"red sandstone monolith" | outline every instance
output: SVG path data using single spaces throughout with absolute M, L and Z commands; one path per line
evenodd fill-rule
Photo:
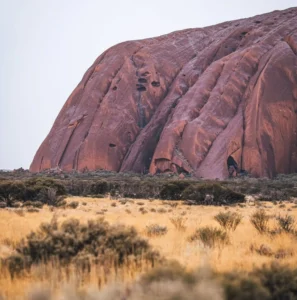
M 227 159 L 230 155 L 235 159 L 240 169 L 244 169 L 253 175 L 271 177 L 279 173 L 297 173 L 297 7 L 282 11 L 278 11 L 246 19 L 228 22 L 209 27 L 184 30 L 158 37 L 139 41 L 130 41 L 114 46 L 103 53 L 88 70 L 61 110 L 51 130 L 34 157 L 30 170 L 36 172 L 57 167 L 67 171 L 76 170 L 94 170 L 101 169 L 125 172 L 129 171 L 152 174 L 165 172 L 186 173 L 205 178 L 224 178 L 228 176 Z

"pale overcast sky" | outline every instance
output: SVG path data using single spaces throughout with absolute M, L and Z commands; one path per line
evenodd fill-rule
M 276 10 L 297 6 L 297 0 L 179 0 L 151 0 L 147 1 L 135 0 L 0 0 L 0 35 L 1 39 L 0 60 L 0 169 L 28 168 L 39 146 L 49 131 L 60 109 L 87 69 L 92 63 L 104 50 L 117 43 L 128 40 L 148 38 L 187 28 L 203 27 L 225 21 L 252 16 Z

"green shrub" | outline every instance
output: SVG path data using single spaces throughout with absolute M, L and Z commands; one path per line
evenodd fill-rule
M 178 203 L 176 202 L 169 202 L 168 205 L 172 208 L 176 208 L 178 205 Z
M 132 179 L 123 183 L 124 182 L 117 182 L 117 188 L 120 194 L 127 198 L 140 198 L 144 199 L 153 198 L 157 198 L 159 197 L 160 187 L 160 182 L 159 182 L 153 177 L 148 179 L 142 180 L 136 180 L 132 178 Z
M 102 195 L 106 194 L 109 190 L 109 186 L 107 182 L 108 181 L 98 180 L 100 181 L 95 181 L 95 182 L 91 184 L 89 194 L 94 195 Z
M 73 201 L 71 202 L 66 206 L 73 209 L 75 209 L 79 206 L 79 202 L 77 201 Z
M 39 212 L 40 210 L 38 208 L 34 207 L 28 207 L 27 210 L 27 212 L 32 213 Z
M 81 179 L 71 179 L 73 180 L 69 180 L 66 185 L 68 193 L 75 196 L 88 196 L 90 193 L 90 188 L 93 183 L 93 181 Z
M 183 198 L 181 198 L 182 192 L 191 184 L 187 181 L 170 181 L 172 182 L 165 183 L 162 187 L 160 191 L 160 198 L 166 200 L 179 200 Z
M 177 263 L 173 263 L 154 269 L 141 277 L 140 285 L 151 297 L 145 299 L 154 299 L 152 294 L 153 289 L 149 288 L 160 282 L 164 283 L 157 285 L 160 290 L 164 285 L 175 291 L 175 297 L 169 296 L 166 290 L 162 291 L 163 299 L 187 299 L 191 300 L 198 299 L 216 299 L 239 300 L 292 300 L 297 299 L 297 269 L 279 265 L 274 263 L 270 265 L 255 269 L 248 274 L 238 272 L 218 274 L 211 274 L 203 272 L 191 272 L 187 271 Z M 200 286 L 206 287 L 212 291 L 212 296 L 206 293 L 197 295 Z M 220 291 L 220 285 L 223 291 L 222 295 L 217 291 Z M 171 288 L 175 286 L 179 287 L 176 290 Z M 191 291 L 196 291 L 196 294 L 191 294 Z
M 7 180 L 2 180 L 4 181 L 0 181 L 0 200 L 5 202 L 7 206 L 12 206 L 12 203 L 16 200 L 20 200 L 24 199 L 26 191 L 26 188 L 23 182 L 17 180 L 13 181 Z
M 16 276 L 20 274 L 27 266 L 28 268 L 28 262 L 26 262 L 24 257 L 21 255 L 12 255 L 2 262 L 4 263 L 4 264 L 8 269 L 12 279 Z
M 228 188 L 222 186 L 216 183 L 205 183 L 201 184 L 197 184 L 188 186 L 182 193 L 182 199 L 187 200 L 194 200 L 198 204 L 210 204 L 214 205 L 229 204 L 243 202 L 245 197 L 243 194 L 234 191 Z
M 187 219 L 181 216 L 175 216 L 170 218 L 169 219 L 171 223 L 172 223 L 176 230 L 181 231 L 185 231 L 187 227 L 186 225 Z
M 195 233 L 189 237 L 189 242 L 199 241 L 206 247 L 213 248 L 217 246 L 220 247 L 224 246 L 228 244 L 229 244 L 229 237 L 227 233 L 221 229 L 208 226 L 206 226 L 201 228 L 197 229 Z
M 21 257 L 25 261 L 36 264 L 51 261 L 52 259 L 57 260 L 63 265 L 73 262 L 80 257 L 89 257 L 93 263 L 99 264 L 103 264 L 110 261 L 112 265 L 122 265 L 127 259 L 136 261 L 146 260 L 152 264 L 159 259 L 159 254 L 151 249 L 147 241 L 138 236 L 136 230 L 132 227 L 128 227 L 117 225 L 110 225 L 102 219 L 88 221 L 88 224 L 81 224 L 78 220 L 74 219 L 68 220 L 61 224 L 57 224 L 57 220 L 53 219 L 51 223 L 43 223 L 36 232 L 31 232 L 16 248 L 18 255 L 17 257 Z M 13 260 L 14 262 L 14 255 L 6 259 L 6 264 Z M 18 262 L 19 272 L 25 265 Z M 15 266 L 14 270 L 18 270 Z
M 168 230 L 166 226 L 162 226 L 158 224 L 151 224 L 147 226 L 145 231 L 147 235 L 147 236 L 152 237 L 161 236 L 166 234 Z
M 232 300 L 251 300 L 249 299 L 258 300 L 270 300 L 270 294 L 268 290 L 262 285 L 258 278 L 237 273 L 232 273 L 230 274 L 224 274 L 222 280 L 222 284 L 224 288 L 225 295 L 225 299 Z
M 26 202 L 27 201 L 31 201 L 31 204 L 36 201 L 40 201 L 36 205 L 38 206 L 40 202 L 45 203 L 51 205 L 55 205 L 62 200 L 61 196 L 66 194 L 66 190 L 64 185 L 60 181 L 52 179 L 39 177 L 25 180 L 4 180 L 0 182 L 0 200 L 4 201 L 7 206 L 13 206 L 15 200 Z
M 260 234 L 263 234 L 269 232 L 269 228 L 268 224 L 270 217 L 265 211 L 264 209 L 260 209 L 255 212 L 254 212 L 250 218 L 250 221 L 251 223 Z
M 51 201 L 50 197 L 53 196 L 50 194 L 55 193 L 54 197 L 64 195 L 66 195 L 66 189 L 64 185 L 61 181 L 53 179 L 48 178 L 36 177 L 38 178 L 34 178 L 24 181 L 24 185 L 26 186 L 26 191 L 25 200 L 39 200 L 45 203 L 47 203 Z
M 263 287 L 269 291 L 270 295 L 270 299 L 297 299 L 297 268 L 291 268 L 288 266 L 283 266 L 277 263 L 273 263 L 270 265 L 264 265 L 263 267 L 255 269 L 250 275 L 252 277 L 258 278 Z
M 164 266 L 155 268 L 141 277 L 139 281 L 129 286 L 129 290 L 127 294 L 127 288 L 118 288 L 113 297 L 111 295 L 110 299 L 121 299 L 162 300 L 197 300 L 195 299 L 204 300 L 222 300 L 222 289 L 218 286 L 216 282 L 207 276 L 204 278 L 198 276 L 194 273 L 186 270 L 177 263 L 169 262 Z M 99 294 L 94 298 L 99 299 L 106 299 Z
M 289 215 L 281 216 L 280 214 L 277 218 L 278 224 L 281 230 L 282 230 L 288 233 L 293 233 L 295 230 L 295 218 L 293 216 Z
M 67 180 L 65 185 L 69 194 L 76 196 L 83 196 L 88 197 L 103 198 L 106 193 L 110 192 L 111 188 L 112 190 L 113 183 L 102 179 L 98 180 L 90 178 L 91 179 L 81 179 L 83 178 L 79 179 L 75 179 Z
M 26 201 L 23 203 L 23 207 L 26 207 L 31 206 L 37 208 L 42 208 L 44 204 L 42 202 L 38 201 Z
M 146 285 L 162 281 L 166 282 L 175 281 L 181 281 L 187 284 L 193 285 L 196 283 L 197 279 L 194 273 L 190 272 L 189 272 L 177 262 L 175 261 L 170 261 L 161 266 L 159 266 L 156 268 L 147 273 L 142 276 L 140 282 L 142 285 Z
M 64 195 L 59 195 L 57 194 L 57 190 L 51 187 L 49 187 L 41 190 L 40 191 L 38 194 L 37 199 L 39 199 L 39 201 L 45 204 L 52 206 L 57 206 L 55 207 L 61 206 L 66 196 Z
M 22 207 L 23 203 L 24 202 L 18 201 L 14 201 L 9 205 L 14 208 L 18 208 Z
M 59 208 L 63 207 L 66 207 L 67 205 L 67 203 L 65 199 L 63 198 L 65 197 L 60 196 L 62 197 L 58 199 L 60 200 L 55 204 L 55 207 L 61 207 Z
M 213 218 L 227 231 L 235 231 L 235 230 L 240 223 L 242 219 L 242 216 L 239 214 L 235 212 L 220 212 Z
M 255 248 L 252 244 L 251 248 L 252 252 L 254 249 L 258 254 L 262 256 L 266 256 L 270 257 L 274 254 L 273 250 L 268 246 L 270 245 L 262 244 L 261 244 L 259 248 Z

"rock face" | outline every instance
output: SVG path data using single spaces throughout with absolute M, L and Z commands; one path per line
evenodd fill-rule
M 239 167 L 254 175 L 271 177 L 279 173 L 297 172 L 297 7 L 283 11 L 277 11 L 252 18 L 228 22 L 205 28 L 183 30 L 159 37 L 138 41 L 130 41 L 114 46 L 102 54 L 88 70 L 61 110 L 50 132 L 38 150 L 30 168 L 34 172 L 58 167 L 64 170 L 89 170 L 104 169 L 124 172 L 128 171 L 153 174 L 163 172 L 190 173 L 194 176 L 208 178 L 224 178 L 228 176 L 227 158 L 232 155 Z

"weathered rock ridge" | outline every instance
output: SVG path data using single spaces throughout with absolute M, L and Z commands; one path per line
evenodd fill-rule
M 297 173 L 297 7 L 241 20 L 228 22 L 205 28 L 183 30 L 155 38 L 121 43 L 105 51 L 88 70 L 61 110 L 50 132 L 38 150 L 29 170 L 36 172 L 46 169 L 58 167 L 64 170 L 89 170 L 104 169 L 124 172 L 129 171 L 145 173 L 169 172 L 186 173 L 205 178 L 224 178 L 228 176 L 226 161 L 229 155 L 233 156 L 239 166 L 255 176 L 271 177 L 279 173 Z

